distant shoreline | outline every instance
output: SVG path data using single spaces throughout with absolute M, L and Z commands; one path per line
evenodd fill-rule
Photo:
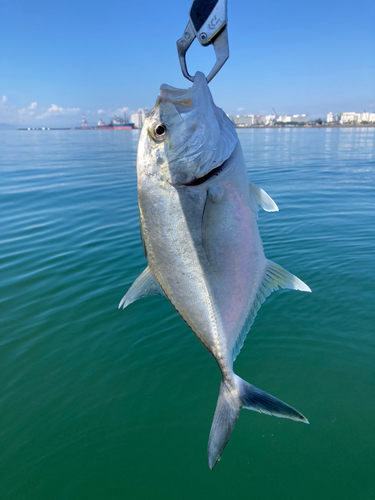
M 302 128 L 307 129 L 328 128 L 332 129 L 339 128 L 375 128 L 375 123 L 361 124 L 327 124 L 329 123 L 315 124 L 310 125 L 300 125 L 296 124 L 290 125 L 286 124 L 280 125 L 255 125 L 241 126 L 235 125 L 235 129 L 281 129 Z M 73 130 L 101 130 L 97 128 L 81 128 L 77 127 L 71 128 L 49 128 L 45 127 L 43 128 L 21 128 L 9 129 L 7 130 L 28 131 L 40 131 Z M 139 129 L 131 129 L 134 130 L 141 130 Z
M 361 124 L 335 124 L 321 123 L 323 124 L 303 125 L 290 125 L 286 124 L 282 125 L 257 125 L 241 126 L 235 125 L 235 129 L 262 129 L 266 128 L 268 129 L 303 128 L 309 129 L 324 128 L 370 128 L 375 128 L 375 123 Z
M 15 129 L 10 129 L 12 130 L 23 131 L 55 131 L 60 130 L 58 131 L 65 130 L 86 130 L 84 131 L 91 130 L 139 130 L 141 129 L 133 128 L 121 128 L 121 129 L 113 127 L 114 128 L 108 127 L 109 128 L 102 127 L 104 128 L 92 127 L 83 127 L 85 128 L 79 127 L 47 127 L 37 128 L 31 127 L 27 128 L 25 127 L 21 128 L 19 127 Z

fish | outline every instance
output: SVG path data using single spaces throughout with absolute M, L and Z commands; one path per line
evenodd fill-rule
M 140 135 L 137 156 L 137 184 L 141 237 L 148 266 L 135 281 L 121 300 L 119 307 L 125 308 L 136 300 L 153 295 L 166 297 L 217 362 L 222 377 L 217 404 L 209 437 L 207 452 L 209 469 L 213 470 L 231 435 L 242 408 L 301 422 L 310 423 L 300 412 L 275 397 L 248 383 L 233 372 L 233 363 L 240 351 L 261 304 L 275 290 L 282 288 L 311 292 L 310 288 L 298 278 L 265 257 L 257 222 L 259 206 L 267 212 L 279 211 L 277 205 L 266 192 L 248 180 L 246 166 L 240 143 L 234 126 L 223 110 L 215 105 L 204 74 L 197 71 L 191 88 L 181 89 L 162 84 L 154 107 L 145 122 Z

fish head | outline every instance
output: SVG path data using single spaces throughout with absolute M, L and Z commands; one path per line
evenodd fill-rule
M 167 182 L 173 186 L 187 185 L 204 176 L 222 164 L 230 156 L 238 142 L 238 138 L 233 125 L 223 111 L 215 105 L 205 77 L 202 73 L 198 72 L 195 77 L 193 86 L 188 89 L 179 89 L 163 84 L 155 105 L 143 127 L 138 148 L 138 175 L 156 176 L 161 182 Z

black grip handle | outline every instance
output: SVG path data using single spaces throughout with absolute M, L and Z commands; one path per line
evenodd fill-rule
M 190 12 L 190 18 L 193 24 L 197 33 L 200 30 L 209 17 L 219 0 L 194 0 Z

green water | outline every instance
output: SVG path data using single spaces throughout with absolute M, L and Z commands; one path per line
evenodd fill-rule
M 312 288 L 312 295 L 282 290 L 271 295 L 263 305 L 235 365 L 236 374 L 294 406 L 310 420 L 310 426 L 243 410 L 229 443 L 213 473 L 207 467 L 206 448 L 220 384 L 220 373 L 214 361 L 166 299 L 155 297 L 136 302 L 123 311 L 116 309 L 122 296 L 146 265 L 139 234 L 135 165 L 138 131 L 0 132 L 0 500 L 89 499 L 214 499 L 247 498 L 286 500 L 340 499 L 373 500 L 375 495 L 375 128 L 330 130 L 244 130 L 239 132 L 251 180 L 265 189 L 276 200 L 281 212 L 260 214 L 259 225 L 267 256 L 297 275 Z

